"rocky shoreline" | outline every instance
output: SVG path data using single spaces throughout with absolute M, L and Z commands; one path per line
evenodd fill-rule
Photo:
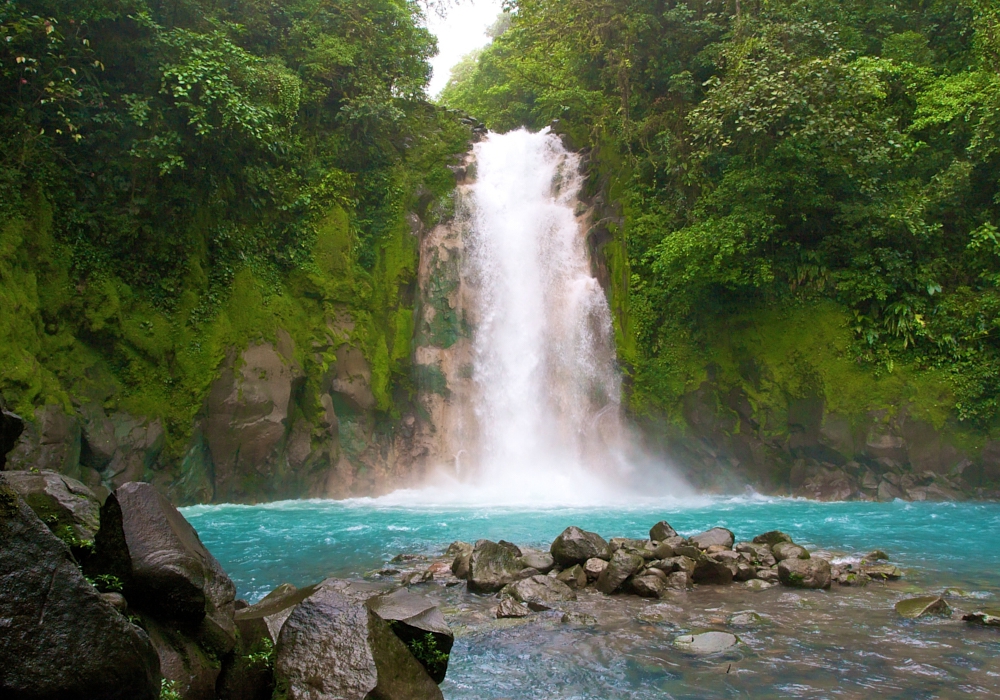
M 587 630 L 598 622 L 593 611 L 632 607 L 632 600 L 674 601 L 702 590 L 757 592 L 779 587 L 804 591 L 838 588 L 852 590 L 899 580 L 905 573 L 878 549 L 852 563 L 804 548 L 779 530 L 739 543 L 731 531 L 718 527 L 684 538 L 663 520 L 652 527 L 648 539 L 610 538 L 570 526 L 544 552 L 503 541 L 455 542 L 439 557 L 405 553 L 357 582 L 331 578 L 301 589 L 284 583 L 254 605 L 236 599 L 235 586 L 180 513 L 149 483 L 124 483 L 102 502 L 82 484 L 55 472 L 0 473 L 0 621 L 5 633 L 0 636 L 0 696 L 18 698 L 86 697 L 91 698 L 232 699 L 443 698 L 438 685 L 445 679 L 454 637 L 436 592 L 459 590 L 498 622 L 557 616 L 564 625 Z M 750 609 L 735 611 L 714 628 L 678 630 L 669 641 L 678 652 L 700 655 L 722 653 L 740 643 L 736 630 L 759 623 L 762 616 Z M 899 619 L 946 618 L 982 626 L 1000 626 L 999 612 L 988 608 L 956 610 L 946 594 L 910 596 L 894 604 Z

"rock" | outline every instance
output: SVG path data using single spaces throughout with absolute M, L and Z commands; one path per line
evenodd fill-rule
M 402 576 L 400 581 L 403 586 L 408 586 L 431 582 L 434 578 L 433 572 L 428 570 L 409 571 Z
M 299 589 L 292 585 L 286 583 L 278 586 L 256 604 L 235 611 L 234 617 L 236 625 L 242 630 L 246 625 L 248 629 L 257 629 L 253 621 L 259 621 L 263 624 L 266 635 L 270 642 L 276 643 L 282 626 L 296 605 L 311 595 L 319 588 L 315 585 Z
M 107 592 L 105 593 L 100 593 L 100 597 L 120 613 L 124 614 L 127 609 L 127 602 L 122 594 L 115 592 Z
M 608 561 L 596 557 L 587 560 L 583 565 L 584 571 L 589 581 L 596 581 L 604 570 L 608 565 Z
M 498 545 L 506 548 L 512 552 L 516 557 L 521 557 L 523 554 L 522 550 L 516 545 L 508 541 L 503 540 L 499 540 Z
M 667 588 L 678 590 L 684 590 L 691 587 L 693 584 L 690 573 L 686 571 L 677 571 L 668 575 L 666 584 Z
M 730 565 L 726 563 L 718 561 L 710 557 L 706 557 L 696 563 L 692 576 L 692 580 L 697 584 L 720 585 L 724 585 L 732 583 L 734 579 L 735 565 Z
M 753 543 L 771 546 L 782 543 L 792 543 L 793 541 L 790 536 L 780 531 L 774 530 L 776 531 L 770 531 L 754 537 Z
M 497 619 L 516 618 L 520 618 L 527 617 L 532 612 L 524 605 L 508 595 L 502 595 L 499 606 L 495 609 L 495 616 Z
M 811 589 L 822 589 L 829 588 L 831 584 L 831 567 L 829 562 L 823 559 L 810 559 L 806 560 L 793 558 L 781 561 L 778 565 L 778 575 L 780 583 L 786 586 Z
M 596 586 L 601 592 L 609 595 L 617 590 L 629 577 L 633 575 L 643 566 L 644 560 L 641 556 L 620 549 L 613 553 L 607 567 L 602 571 L 597 580 Z
M 895 566 L 887 564 L 876 564 L 872 565 L 862 565 L 859 571 L 872 579 L 881 580 L 897 580 L 903 577 L 903 572 Z
M 962 620 L 974 624 L 992 627 L 1000 627 L 1000 609 L 988 609 L 977 611 L 963 615 Z
M 674 639 L 674 647 L 687 652 L 703 655 L 719 653 L 730 649 L 739 643 L 739 639 L 734 634 L 716 631 L 710 631 L 691 635 L 683 635 Z
M 641 556 L 645 559 L 650 559 L 654 558 L 653 552 L 654 548 L 651 542 L 644 540 L 640 540 L 629 538 L 611 538 L 608 542 L 608 548 L 607 552 L 609 556 L 619 549 L 623 549 L 631 553 Z
M 6 466 L 6 457 L 9 452 L 13 450 L 18 440 L 24 429 L 24 422 L 22 418 L 0 406 L 0 471 L 4 470 Z
M 204 547 L 195 531 L 171 503 L 149 484 L 131 482 L 120 487 L 108 498 L 102 511 L 102 526 L 97 538 L 96 561 L 109 564 L 111 574 L 118 575 L 125 584 L 124 594 L 131 604 L 161 621 L 181 624 L 219 657 L 229 653 L 235 645 L 234 607 L 235 587 L 218 562 Z M 107 552 L 109 548 L 120 547 L 123 539 L 125 551 Z
M 884 551 L 876 549 L 869 553 L 864 556 L 863 560 L 868 562 L 883 561 L 888 561 L 889 557 Z
M 451 571 L 456 578 L 466 580 L 469 578 L 471 559 L 474 548 L 470 545 L 468 550 L 461 551 L 456 555 L 451 567 Z
M 366 698 L 385 700 L 430 700 L 444 698 L 436 684 L 406 646 L 392 631 L 389 624 L 367 607 L 361 597 L 323 584 L 310 596 L 297 605 L 282 627 L 275 652 L 275 674 L 277 689 L 289 700 L 362 700 Z
M 21 698 L 86 698 L 90 700 L 156 700 L 159 696 L 160 663 L 147 634 L 127 620 L 86 581 L 65 544 L 57 539 L 0 475 L 0 579 L 3 583 L 0 598 L 0 660 L 0 697 Z
M 742 628 L 755 627 L 763 624 L 764 620 L 760 614 L 752 610 L 735 612 L 727 618 L 727 624 L 732 627 Z
M 555 561 L 550 553 L 532 551 L 524 553 L 520 558 L 520 562 L 523 567 L 537 569 L 540 573 L 545 574 L 552 570 L 555 565 Z
M 205 649 L 189 636 L 146 615 L 142 615 L 142 623 L 152 642 L 160 661 L 161 673 L 166 680 L 172 683 L 174 688 L 183 700 L 215 700 L 217 682 L 222 669 L 216 657 L 207 653 Z
M 453 541 L 445 551 L 444 556 L 452 558 L 459 556 L 460 554 L 471 553 L 473 549 L 473 545 L 469 543 L 461 541 Z
M 761 591 L 773 588 L 775 584 L 770 582 L 759 579 L 752 579 L 744 582 L 744 587 L 753 591 Z
M 898 499 L 902 499 L 904 496 L 903 492 L 897 487 L 887 481 L 884 480 L 880 482 L 877 491 L 877 499 L 883 502 L 892 501 Z
M 810 554 L 801 546 L 791 543 L 778 543 L 771 548 L 775 559 L 780 562 L 786 559 L 801 559 L 805 560 L 810 558 Z
M 737 564 L 737 570 L 734 576 L 734 580 L 744 582 L 756 578 L 756 568 L 748 563 L 742 562 Z
M 661 576 L 657 576 L 652 574 L 636 576 L 632 578 L 628 581 L 628 590 L 638 596 L 649 598 L 659 598 L 667 587 L 666 582 L 666 575 L 661 572 Z
M 734 549 L 741 554 L 746 554 L 749 558 L 749 562 L 757 566 L 774 566 L 777 562 L 772 553 L 769 545 L 765 544 L 743 543 L 738 543 Z
M 454 636 L 437 606 L 427 598 L 415 595 L 403 589 L 388 594 L 374 597 L 367 601 L 368 608 L 389 624 L 392 630 L 406 645 L 436 683 L 440 684 L 445 678 L 450 652 L 454 643 Z
M 660 560 L 670 558 L 675 555 L 675 551 L 673 545 L 667 542 L 662 542 L 653 549 L 651 556 L 652 560 Z
M 677 537 L 677 532 L 665 521 L 660 521 L 651 528 L 649 532 L 649 537 L 652 542 L 662 542 L 670 538 Z
M 562 615 L 561 622 L 564 624 L 578 626 L 593 626 L 598 624 L 598 620 L 594 617 L 585 613 L 573 612 L 569 612 Z
M 758 567 L 756 571 L 757 578 L 770 583 L 779 583 L 779 576 L 776 565 L 775 567 Z
M 730 530 L 723 528 L 712 528 L 712 529 L 689 538 L 692 544 L 700 549 L 705 550 L 714 545 L 720 545 L 728 549 L 734 544 L 735 538 L 733 534 Z
M 80 481 L 49 471 L 9 471 L 4 473 L 7 482 L 50 529 L 58 537 L 73 549 L 75 555 L 79 557 L 81 548 L 90 548 L 98 530 L 101 504 L 96 495 Z
M 674 547 L 674 555 L 686 557 L 696 561 L 700 559 L 704 556 L 704 552 L 700 549 L 692 545 L 681 545 L 683 546 Z
M 521 580 L 529 578 L 536 575 L 542 575 L 541 572 L 534 568 L 529 567 L 519 571 L 516 577 L 515 576 L 516 580 Z
M 80 477 L 79 465 L 81 450 L 81 426 L 76 417 L 66 414 L 62 408 L 54 404 L 49 404 L 36 410 L 34 420 L 25 424 L 24 429 L 13 448 L 6 455 L 5 469 L 16 470 L 48 470 Z
M 901 616 L 908 619 L 916 619 L 928 616 L 950 616 L 952 611 L 947 602 L 939 596 L 921 596 L 898 601 L 894 607 L 896 612 Z
M 474 593 L 492 593 L 499 590 L 516 579 L 518 573 L 522 568 L 518 560 L 520 556 L 509 548 L 487 540 L 478 540 L 475 545 L 469 562 L 468 589 Z
M 557 575 L 556 579 L 573 589 L 578 589 L 586 587 L 588 580 L 587 575 L 582 566 L 578 564 L 564 570 Z
M 236 624 L 239 634 L 238 644 L 233 653 L 225 658 L 216 685 L 219 700 L 271 700 L 274 689 L 273 658 L 274 652 L 273 640 L 264 619 L 258 618 L 240 621 L 237 616 Z M 244 601 L 236 601 L 237 614 L 247 607 Z
M 862 587 L 867 585 L 872 580 L 869 576 L 861 572 L 848 571 L 842 572 L 836 578 L 839 585 L 846 586 Z
M 553 542 L 549 550 L 556 563 L 564 567 L 585 563 L 589 559 L 597 557 L 603 558 L 608 547 L 608 543 L 596 533 L 588 532 L 574 526 L 566 528 Z
M 576 593 L 565 583 L 553 577 L 539 575 L 508 585 L 503 589 L 503 593 L 526 605 L 535 612 L 550 609 L 551 605 L 555 603 L 576 600 Z

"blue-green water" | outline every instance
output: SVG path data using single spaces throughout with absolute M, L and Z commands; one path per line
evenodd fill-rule
M 328 576 L 357 577 L 403 552 L 439 555 L 452 540 L 503 539 L 544 549 L 569 524 L 610 536 L 646 537 L 651 524 L 665 518 L 683 535 L 718 526 L 728 527 L 742 540 L 771 529 L 785 530 L 800 544 L 848 556 L 883 548 L 907 574 L 898 584 L 860 589 L 834 588 L 829 592 L 794 592 L 779 588 L 755 594 L 706 586 L 660 603 L 617 596 L 614 610 L 602 596 L 580 603 L 603 622 L 593 631 L 572 630 L 543 614 L 523 624 L 504 626 L 491 619 L 494 601 L 467 594 L 462 588 L 434 590 L 458 636 L 444 693 L 449 700 L 470 698 L 853 697 L 877 692 L 887 697 L 989 696 L 1000 691 L 1000 631 L 970 628 L 959 620 L 911 623 L 894 617 L 892 604 L 904 596 L 960 586 L 971 595 L 951 602 L 957 610 L 997 604 L 1000 581 L 1000 503 L 825 503 L 778 499 L 736 498 L 609 508 L 541 509 L 386 506 L 376 501 L 298 501 L 255 506 L 224 505 L 187 507 L 183 512 L 232 577 L 241 596 L 253 602 L 284 581 L 303 586 Z M 719 628 L 727 613 L 752 606 L 770 622 L 761 630 L 742 632 L 741 652 L 721 659 L 693 659 L 674 652 L 669 643 L 676 634 L 699 628 Z M 644 623 L 643 611 L 662 613 L 663 623 Z

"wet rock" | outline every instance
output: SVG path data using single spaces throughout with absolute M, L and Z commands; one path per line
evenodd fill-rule
M 713 528 L 705 532 L 693 536 L 689 538 L 692 544 L 700 549 L 705 550 L 714 545 L 719 545 L 727 548 L 731 548 L 735 541 L 735 537 L 730 530 L 723 528 Z
M 6 466 L 6 454 L 13 450 L 18 440 L 24 429 L 24 422 L 22 418 L 0 406 L 0 471 L 4 470 Z
M 541 572 L 534 568 L 529 567 L 519 571 L 516 577 L 516 580 L 521 580 L 529 578 L 536 575 L 541 575 Z
M 596 586 L 602 593 L 610 594 L 616 591 L 629 577 L 633 575 L 643 566 L 644 560 L 641 556 L 620 549 L 613 553 L 607 567 L 601 573 L 597 580 Z
M 715 631 L 709 631 L 696 634 L 679 636 L 673 640 L 674 646 L 680 650 L 701 655 L 706 655 L 718 653 L 731 649 L 739 643 L 739 639 L 731 633 Z
M 490 593 L 498 591 L 505 586 L 515 580 L 522 567 L 518 561 L 520 555 L 516 554 L 509 548 L 487 540 L 478 540 L 475 545 L 469 561 L 468 588 L 472 593 Z
M 555 565 L 555 561 L 550 553 L 530 551 L 522 554 L 520 561 L 525 568 L 532 568 L 537 569 L 540 573 L 545 574 L 552 570 Z
M 629 580 L 628 585 L 629 591 L 638 596 L 649 598 L 660 598 L 667 586 L 666 575 L 659 571 L 660 577 L 651 573 L 634 577 Z
M 229 653 L 235 645 L 234 607 L 235 587 L 218 562 L 203 546 L 196 532 L 171 503 L 149 484 L 131 482 L 120 487 L 108 498 L 102 511 L 102 526 L 97 538 L 96 560 L 108 564 L 109 572 L 120 577 L 125 585 L 124 593 L 131 604 L 161 621 L 180 623 L 219 657 Z M 106 551 L 119 546 L 119 551 Z
M 217 682 L 222 668 L 214 654 L 210 655 L 198 642 L 187 635 L 146 615 L 142 615 L 142 623 L 155 649 L 160 661 L 161 673 L 166 680 L 172 683 L 174 688 L 183 700 L 215 700 Z
M 780 531 L 773 530 L 754 537 L 753 543 L 771 546 L 782 543 L 792 543 L 793 541 L 789 535 Z
M 60 406 L 50 404 L 35 410 L 35 419 L 25 424 L 24 429 L 13 448 L 6 455 L 5 468 L 11 470 L 48 470 L 80 477 L 79 466 L 81 450 L 81 426 L 76 417 L 68 415 Z
M 898 601 L 894 607 L 896 612 L 901 616 L 908 619 L 916 619 L 929 616 L 950 616 L 952 611 L 950 607 L 944 599 L 938 596 L 922 596 Z
M 389 623 L 392 630 L 400 640 L 404 642 L 434 681 L 439 684 L 444 680 L 447 671 L 448 657 L 454 643 L 454 636 L 439 609 L 430 599 L 415 595 L 403 589 L 388 594 L 374 597 L 367 601 L 367 607 L 383 620 Z
M 977 611 L 963 615 L 962 620 L 974 624 L 992 627 L 1000 627 L 1000 609 L 988 609 Z
M 762 544 L 746 543 L 744 542 L 736 544 L 734 550 L 739 553 L 746 554 L 749 558 L 749 562 L 757 566 L 774 566 L 777 562 L 772 553 L 770 545 Z
M 523 554 L 522 550 L 519 547 L 513 543 L 505 540 L 499 540 L 497 544 L 502 547 L 506 548 L 512 552 L 516 557 L 521 557 Z
M 831 584 L 831 567 L 829 562 L 823 559 L 784 559 L 779 563 L 777 569 L 780 583 L 786 586 L 799 588 L 814 589 L 822 589 L 829 588 Z
M 65 544 L 57 539 L 0 475 L 0 579 L 3 583 L 0 598 L 0 696 L 14 698 L 86 698 L 90 700 L 156 700 L 159 696 L 159 661 L 147 634 L 127 620 L 86 581 Z
M 561 622 L 564 624 L 576 626 L 594 626 L 598 624 L 598 620 L 594 617 L 585 613 L 575 612 L 569 612 L 562 615 Z
M 766 590 L 775 586 L 775 583 L 762 580 L 758 578 L 749 580 L 744 583 L 744 587 L 752 591 L 761 591 Z
M 644 540 L 639 540 L 631 538 L 616 538 L 609 539 L 607 552 L 609 556 L 619 549 L 623 549 L 631 553 L 639 555 L 646 559 L 650 559 L 654 558 L 653 552 L 654 548 L 651 542 Z
M 879 580 L 897 580 L 903 577 L 903 572 L 898 568 L 889 564 L 874 564 L 870 565 L 862 565 L 859 571 L 872 579 Z
M 124 614 L 128 608 L 127 601 L 122 594 L 115 592 L 100 593 L 100 597 L 120 613 Z
M 573 589 L 578 589 L 586 587 L 588 580 L 584 567 L 578 564 L 564 570 L 557 575 L 556 579 Z
M 887 481 L 884 480 L 880 482 L 877 491 L 877 498 L 879 501 L 886 502 L 904 498 L 904 494 L 901 489 Z
M 861 572 L 847 571 L 842 571 L 836 578 L 839 585 L 845 586 L 862 587 L 867 585 L 872 580 L 869 576 Z
M 734 580 L 742 582 L 756 578 L 756 567 L 744 562 L 737 563 L 737 570 L 734 576 Z
M 589 558 L 605 558 L 608 544 L 600 535 L 582 530 L 572 525 L 562 532 L 552 543 L 550 551 L 556 563 L 564 567 L 585 563 Z
M 288 700 L 359 700 L 374 698 L 382 700 L 428 700 L 444 698 L 437 685 L 386 622 L 366 606 L 361 598 L 322 584 L 313 594 L 297 605 L 282 627 L 275 654 L 275 675 L 277 687 Z
M 237 619 L 236 624 L 239 634 L 238 643 L 233 653 L 224 659 L 216 687 L 219 700 L 271 700 L 274 690 L 273 657 L 274 651 L 273 640 L 264 621 L 260 618 L 242 621 Z M 247 607 L 244 601 L 237 601 L 237 614 Z
M 668 542 L 660 542 L 652 551 L 651 558 L 654 560 L 660 560 L 670 558 L 675 555 L 675 550 L 673 545 Z
M 792 543 L 778 543 L 771 548 L 775 559 L 779 562 L 788 559 L 809 559 L 810 555 L 806 549 L 800 546 Z
M 889 561 L 889 556 L 884 551 L 876 549 L 869 553 L 864 556 L 863 560 L 868 562 L 883 561 Z
M 757 578 L 770 583 L 779 583 L 779 576 L 777 566 L 773 567 L 758 567 L 756 571 Z
M 454 576 L 459 579 L 465 580 L 469 579 L 471 559 L 474 547 L 470 544 L 468 550 L 460 551 L 455 557 L 451 566 L 451 570 Z
M 727 623 L 730 627 L 745 628 L 760 626 L 764 621 L 763 617 L 755 611 L 751 610 L 735 612 L 727 618 Z
M 576 593 L 565 583 L 553 577 L 539 575 L 508 585 L 503 589 L 503 593 L 526 605 L 533 611 L 538 611 L 550 609 L 551 605 L 556 603 L 576 600 Z
M 649 537 L 651 541 L 658 542 L 662 542 L 667 539 L 677 537 L 677 532 L 665 521 L 660 521 L 651 528 L 649 532 Z
M 692 545 L 681 545 L 683 546 L 674 547 L 674 555 L 686 557 L 697 561 L 704 556 L 704 552 L 700 549 Z
M 608 561 L 596 557 L 587 560 L 583 565 L 585 573 L 589 581 L 596 581 L 604 570 L 608 565 Z
M 72 547 L 77 544 L 92 543 L 99 528 L 100 502 L 95 494 L 80 481 L 50 471 L 9 471 L 4 473 L 7 482 L 50 529 L 58 537 Z
M 509 595 L 502 595 L 500 602 L 494 613 L 497 619 L 518 618 L 526 617 L 532 613 L 527 607 Z
M 732 583 L 734 578 L 734 571 L 735 567 L 708 557 L 706 557 L 696 563 L 692 576 L 692 580 L 697 584 L 718 585 L 726 585 Z
M 417 571 L 411 571 L 406 573 L 402 576 L 400 581 L 403 586 L 408 586 L 431 582 L 434 578 L 433 572 L 429 570 L 419 570 Z
M 234 617 L 236 625 L 242 630 L 246 625 L 248 629 L 256 629 L 255 621 L 260 621 L 264 626 L 268 639 L 274 644 L 277 640 L 282 626 L 296 605 L 311 595 L 319 588 L 315 585 L 299 589 L 291 584 L 286 583 L 280 585 L 255 604 L 235 611 Z
M 461 541 L 454 541 L 449 545 L 444 554 L 445 557 L 454 558 L 462 554 L 471 553 L 473 549 L 473 545 L 469 543 Z

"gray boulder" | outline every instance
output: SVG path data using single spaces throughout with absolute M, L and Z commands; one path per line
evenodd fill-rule
M 607 561 L 603 559 L 595 557 L 587 560 L 583 566 L 584 571 L 587 577 L 588 581 L 596 581 L 604 570 L 608 565 Z
M 555 565 L 555 561 L 550 553 L 544 552 L 529 551 L 522 553 L 520 559 L 521 565 L 525 568 L 532 568 L 538 570 L 541 574 L 546 574 L 553 569 Z
M 498 591 L 508 584 L 516 580 L 522 567 L 519 561 L 520 555 L 515 553 L 512 549 L 487 540 L 478 540 L 475 545 L 469 561 L 468 590 L 474 593 L 492 593 Z
M 711 557 L 705 557 L 696 562 L 694 570 L 692 573 L 692 579 L 696 584 L 719 585 L 726 585 L 733 582 L 736 571 L 736 566 L 727 562 L 719 561 Z
M 753 543 L 771 546 L 782 543 L 792 543 L 792 538 L 788 535 L 780 531 L 774 530 L 776 531 L 770 531 L 754 537 Z
M 644 565 L 644 560 L 641 556 L 630 553 L 622 548 L 613 553 L 607 567 L 602 571 L 597 580 L 596 586 L 602 593 L 610 594 L 618 590 L 627 579 L 635 574 Z
M 747 555 L 749 563 L 759 566 L 774 566 L 777 562 L 773 554 L 769 545 L 764 544 L 746 543 L 745 542 L 736 544 L 734 549 L 736 552 Z
M 367 601 L 368 608 L 389 624 L 393 631 L 406 645 L 436 683 L 441 683 L 446 675 L 449 657 L 454 641 L 454 636 L 439 609 L 431 600 L 402 589 L 390 593 L 374 597 Z
M 109 496 L 102 511 L 102 526 L 98 535 L 94 566 L 118 576 L 125 584 L 125 595 L 130 604 L 160 621 L 181 626 L 187 634 L 196 638 L 219 658 L 233 650 L 236 639 L 234 616 L 235 587 L 218 562 L 202 544 L 196 532 L 171 503 L 150 484 L 131 482 L 121 486 Z
M 526 617 L 531 614 L 530 609 L 509 595 L 502 595 L 500 602 L 494 613 L 497 619 L 513 619 Z
M 124 617 L 86 581 L 65 544 L 57 539 L 0 475 L 0 619 L 3 623 L 0 639 L 0 698 L 86 698 L 90 700 L 156 700 L 159 696 L 160 663 L 147 634 Z
M 792 543 L 780 543 L 772 546 L 772 552 L 775 560 L 779 562 L 788 559 L 809 559 L 810 555 L 806 549 L 800 546 Z
M 574 526 L 566 528 L 553 542 L 549 550 L 556 563 L 564 567 L 585 563 L 589 558 L 605 558 L 608 544 L 600 535 L 582 530 Z
M 507 586 L 503 589 L 503 593 L 528 606 L 530 610 L 538 611 L 550 609 L 551 605 L 556 603 L 576 600 L 577 595 L 567 584 L 555 578 L 548 576 L 538 575 L 514 583 Z
M 660 542 L 677 536 L 677 532 L 665 521 L 660 521 L 651 528 L 649 532 L 649 537 L 651 541 Z
M 58 537 L 74 549 L 92 544 L 100 525 L 100 502 L 95 494 L 81 482 L 52 471 L 9 471 L 4 473 L 7 482 L 50 529 Z
M 628 582 L 628 587 L 629 591 L 638 596 L 649 598 L 660 598 L 667 587 L 667 576 L 658 570 L 653 569 L 646 573 L 633 577 Z M 656 571 L 659 575 L 652 573 Z
M 797 588 L 816 589 L 825 589 L 831 586 L 831 566 L 829 562 L 823 559 L 793 559 L 782 560 L 777 567 L 779 582 L 784 585 Z
M 318 584 L 299 589 L 288 583 L 280 585 L 255 604 L 235 611 L 234 618 L 237 627 L 244 635 L 244 630 L 258 630 L 265 635 L 271 643 L 276 643 L 282 626 L 297 605 L 318 590 Z M 252 636 L 257 636 L 257 632 L 252 632 Z M 263 629 L 259 628 L 258 623 L 263 625 Z
M 588 577 L 583 566 L 578 564 L 564 570 L 557 575 L 556 579 L 564 583 L 572 589 L 580 589 L 586 587 L 588 581 Z
M 686 571 L 676 571 L 667 575 L 666 587 L 671 589 L 680 590 L 684 590 L 691 587 L 693 583 L 690 573 Z
M 431 700 L 443 698 L 438 686 L 402 641 L 394 634 L 389 625 L 365 605 L 363 598 L 322 584 L 313 594 L 297 605 L 282 627 L 275 653 L 276 692 L 289 700 Z
M 721 546 L 727 548 L 731 548 L 735 541 L 734 535 L 730 530 L 723 528 L 713 528 L 709 530 L 691 537 L 690 540 L 693 545 L 703 550 L 713 546 Z

